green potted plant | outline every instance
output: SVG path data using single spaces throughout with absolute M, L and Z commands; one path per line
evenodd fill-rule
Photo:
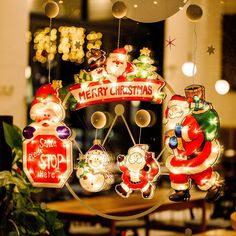
M 63 229 L 63 224 L 57 217 L 57 212 L 47 209 L 45 204 L 32 201 L 32 195 L 43 190 L 41 189 L 32 187 L 23 171 L 22 162 L 22 134 L 20 129 L 15 126 L 10 125 L 6 123 L 3 123 L 4 134 L 6 142 L 12 150 L 13 160 L 11 170 L 0 171 L 0 236 L 15 236 L 46 235 L 65 236 L 65 233 Z M 0 158 L 5 158 L 1 156 Z

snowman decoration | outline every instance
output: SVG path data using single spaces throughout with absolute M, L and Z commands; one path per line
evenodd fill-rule
M 106 61 L 106 70 L 108 74 L 107 76 L 110 81 L 113 82 L 117 82 L 117 80 L 124 80 L 128 74 L 132 72 L 134 69 L 131 63 L 129 62 L 128 61 L 127 50 L 124 48 L 118 48 L 116 49 L 110 53 Z
M 115 187 L 116 192 L 122 197 L 127 198 L 135 190 L 140 190 L 144 199 L 149 199 L 153 197 L 155 186 L 153 183 L 157 179 L 160 174 L 160 168 L 159 163 L 155 160 L 153 152 L 149 152 L 148 149 L 149 149 L 148 145 L 143 144 L 135 145 L 128 150 L 128 154 L 125 156 L 120 154 L 117 158 L 119 167 L 122 173 L 122 182 Z
M 61 101 L 58 95 L 58 89 L 60 85 L 58 81 L 53 81 L 53 84 L 46 84 L 40 87 L 37 92 L 35 98 L 32 103 L 30 111 L 30 117 L 34 122 L 24 128 L 23 135 L 26 139 L 30 139 L 39 134 L 45 133 L 46 134 L 54 134 L 61 139 L 68 139 L 71 135 L 71 131 L 63 122 L 65 116 L 65 112 L 63 106 L 61 105 Z
M 85 155 L 81 156 L 76 173 L 76 174 L 83 189 L 84 189 L 90 192 L 98 192 L 100 191 L 109 189 L 114 182 L 114 176 L 112 172 L 112 158 L 107 152 L 103 146 L 102 146 L 98 140 L 95 140 L 94 145 L 87 151 Z

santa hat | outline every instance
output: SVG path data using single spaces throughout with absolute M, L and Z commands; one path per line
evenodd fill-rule
M 34 120 L 36 119 L 40 111 L 45 111 L 43 110 L 49 109 L 54 111 L 58 118 L 58 120 L 63 120 L 65 115 L 65 112 L 61 104 L 61 101 L 59 97 L 58 96 L 57 91 L 53 88 L 51 84 L 48 84 L 41 86 L 38 90 L 33 101 L 31 105 L 30 114 L 31 119 Z
M 94 48 L 90 50 L 90 58 L 89 56 L 88 62 L 90 69 L 95 69 L 99 67 L 102 67 L 105 63 L 106 60 L 105 51 L 98 49 L 94 49 Z
M 115 58 L 119 58 L 117 59 L 121 60 L 127 59 L 127 52 L 125 48 L 118 48 L 114 50 L 109 54 L 109 57 Z

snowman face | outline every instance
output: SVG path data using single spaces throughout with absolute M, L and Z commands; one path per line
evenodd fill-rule
M 140 170 L 144 167 L 146 162 L 145 159 L 145 155 L 144 157 L 141 153 L 137 152 L 135 152 L 129 155 L 127 155 L 126 160 L 126 164 L 127 168 L 131 171 L 136 171 Z
M 97 68 L 91 71 L 91 75 L 93 79 L 93 81 L 98 81 L 107 75 L 106 74 L 106 73 L 104 68 L 100 67 L 98 68 Z
M 117 77 L 121 76 L 125 71 L 127 66 L 127 62 L 125 61 L 118 60 L 117 58 L 107 58 L 106 67 L 108 73 L 113 75 Z
M 87 160 L 88 162 L 89 167 L 95 170 L 101 170 L 106 166 L 107 162 L 107 158 L 105 154 L 92 154 L 90 155 L 89 155 Z

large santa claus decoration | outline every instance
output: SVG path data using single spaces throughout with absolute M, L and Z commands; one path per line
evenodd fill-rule
M 122 173 L 122 182 L 115 187 L 116 192 L 122 197 L 127 198 L 135 190 L 140 190 L 144 199 L 149 199 L 153 196 L 155 188 L 154 182 L 160 174 L 160 168 L 159 163 L 155 160 L 153 152 L 148 152 L 148 145 L 143 144 L 139 144 L 132 147 L 128 150 L 127 156 L 121 155 L 117 156 L 119 167 Z
M 171 185 L 175 192 L 169 196 L 170 200 L 175 201 L 185 201 L 189 200 L 192 181 L 195 182 L 199 189 L 208 191 L 206 198 L 209 201 L 213 201 L 217 199 L 222 195 L 223 187 L 219 174 L 215 171 L 213 171 L 213 166 L 217 161 L 220 155 L 220 145 L 216 138 L 217 138 L 219 129 L 219 118 L 216 112 L 212 107 L 212 105 L 204 100 L 204 87 L 197 85 L 187 87 L 186 90 L 187 98 L 179 95 L 174 95 L 169 102 L 166 111 L 166 120 L 165 145 L 171 154 L 166 161 L 166 166 L 170 172 L 170 177 Z

